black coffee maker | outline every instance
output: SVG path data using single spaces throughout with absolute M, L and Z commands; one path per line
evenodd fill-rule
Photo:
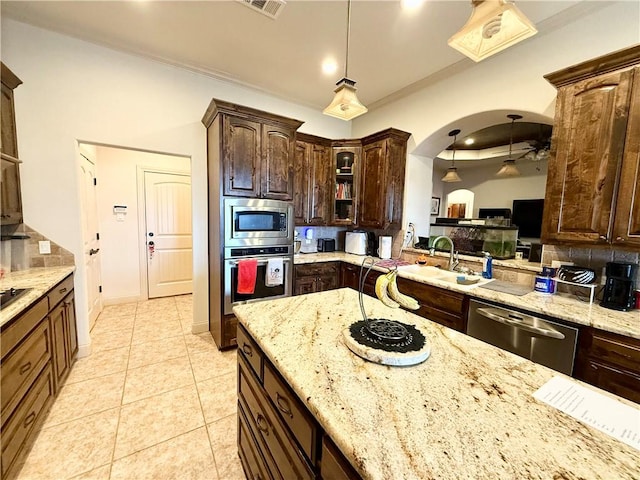
M 606 308 L 623 311 L 627 311 L 632 309 L 634 305 L 635 278 L 638 270 L 638 265 L 629 263 L 607 262 L 605 271 L 606 273 L 606 281 L 604 289 L 603 299 L 600 305 Z

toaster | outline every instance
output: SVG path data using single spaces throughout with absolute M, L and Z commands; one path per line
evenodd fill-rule
M 345 237 L 345 252 L 354 254 L 359 255 L 366 255 L 367 253 L 368 240 L 366 232 L 352 231 L 354 232 L 346 232 Z
M 335 239 L 327 238 L 319 238 L 317 242 L 317 248 L 318 252 L 334 252 L 336 249 L 336 244 Z

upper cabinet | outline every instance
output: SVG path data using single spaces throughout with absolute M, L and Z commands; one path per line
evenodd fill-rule
M 380 229 L 401 228 L 407 143 L 410 134 L 396 129 L 388 129 L 362 139 L 362 158 L 359 171 L 360 177 L 360 186 L 358 206 L 358 225 L 363 227 Z
M 547 75 L 545 78 L 558 88 L 558 93 L 550 153 L 542 234 L 542 243 L 561 244 L 621 244 L 640 247 L 640 205 L 638 181 L 640 162 L 640 67 L 640 45 Z
M 362 149 L 361 140 L 339 140 L 333 142 L 331 167 L 332 173 L 330 184 L 332 188 L 331 219 L 331 225 L 342 226 L 357 226 L 359 216 L 358 212 L 359 184 Z
M 221 131 L 209 136 L 208 149 L 215 148 L 220 149 L 215 155 L 218 159 L 222 168 L 221 178 L 223 195 L 284 200 L 293 200 L 295 140 L 295 132 L 303 122 L 214 99 L 210 104 L 202 122 L 209 128 L 216 116 L 220 115 Z
M 332 188 L 331 149 L 331 141 L 327 139 L 304 134 L 297 134 L 294 169 L 294 188 L 293 201 L 295 225 L 328 225 L 330 218 Z
M 2 95 L 0 107 L 1 127 L 1 142 L 0 146 L 2 167 L 1 172 L 0 195 L 1 199 L 0 216 L 0 225 L 13 225 L 21 223 L 23 218 L 22 211 L 19 166 L 16 128 L 13 90 L 23 82 L 2 63 L 1 68 L 1 91 Z

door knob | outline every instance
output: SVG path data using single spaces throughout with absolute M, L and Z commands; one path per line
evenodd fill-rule
M 91 256 L 98 253 L 100 249 L 99 248 L 97 249 L 90 249 L 89 251 L 89 255 Z

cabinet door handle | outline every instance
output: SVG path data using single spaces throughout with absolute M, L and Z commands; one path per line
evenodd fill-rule
M 267 436 L 269 435 L 268 426 L 266 419 L 264 418 L 262 414 L 258 414 L 256 420 L 257 426 L 259 430 Z
M 287 415 L 291 418 L 293 418 L 293 414 L 290 407 L 288 399 L 280 395 L 279 392 L 276 392 L 276 402 L 279 410 L 286 415 Z
M 616 241 L 619 241 L 623 242 L 624 240 L 625 239 L 620 236 L 618 236 L 617 238 L 616 236 Z
M 31 362 L 27 362 L 27 363 L 21 366 L 19 370 L 19 374 L 22 375 L 29 371 L 31 368 Z
M 36 413 L 35 412 L 31 412 L 25 419 L 23 423 L 23 427 L 25 428 L 32 424 L 36 417 Z
M 608 239 L 607 238 L 605 235 L 601 235 L 600 234 L 599 239 L 604 240 Z
M 251 346 L 245 343 L 244 342 L 242 349 L 245 354 L 250 357 L 254 356 L 253 355 L 253 352 Z
M 59 291 L 60 294 L 62 294 L 66 292 L 67 290 L 67 289 L 65 286 L 63 289 L 62 287 Z

